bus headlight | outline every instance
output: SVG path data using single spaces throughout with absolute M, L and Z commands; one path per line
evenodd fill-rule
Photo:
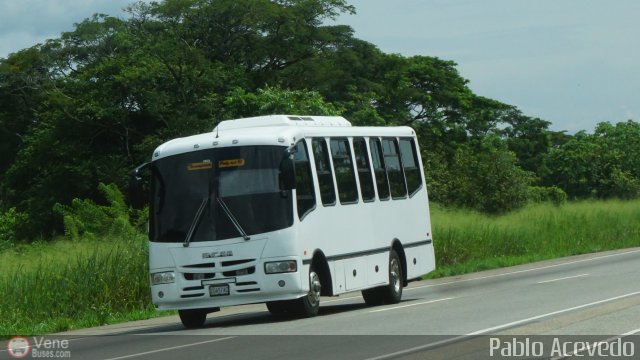
M 167 272 L 152 273 L 151 276 L 151 285 L 165 284 L 174 283 L 175 281 L 175 273 L 172 271 Z
M 264 266 L 265 272 L 267 274 L 285 273 L 290 272 L 297 272 L 297 264 L 295 260 L 287 260 L 289 261 L 284 261 L 266 262 Z

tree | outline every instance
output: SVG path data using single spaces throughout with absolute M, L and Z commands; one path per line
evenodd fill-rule
M 551 123 L 547 121 L 537 118 L 533 118 L 523 115 L 518 109 L 513 109 L 508 116 L 503 119 L 508 126 L 503 131 L 509 149 L 515 153 L 518 159 L 518 163 L 523 169 L 534 173 L 539 176 L 546 174 L 548 170 L 545 168 L 543 160 L 551 147 L 551 134 L 548 128 Z
M 433 201 L 450 206 L 469 208 L 490 213 L 502 213 L 516 209 L 526 204 L 528 197 L 528 188 L 533 179 L 533 175 L 518 166 L 515 154 L 507 149 L 505 144 L 496 136 L 490 136 L 458 147 L 452 160 L 448 161 L 440 156 L 433 158 L 427 157 L 426 173 L 428 182 L 432 185 L 430 189 L 430 197 Z
M 635 198 L 640 196 L 640 124 L 631 120 L 613 125 L 607 122 L 598 124 L 593 134 L 589 134 L 583 131 L 578 133 L 568 141 L 560 146 L 552 149 L 545 158 L 545 163 L 549 170 L 549 174 L 543 179 L 547 185 L 558 185 L 567 193 L 570 198 L 578 199 L 589 198 Z
M 224 119 L 229 119 L 262 115 L 281 114 L 303 114 L 326 115 L 339 115 L 339 111 L 331 104 L 326 102 L 318 92 L 302 90 L 287 90 L 275 88 L 258 89 L 257 93 L 248 93 L 244 90 L 239 88 L 227 95 L 225 102 L 225 108 Z
M 124 20 L 104 15 L 96 15 L 76 25 L 74 30 L 46 43 L 12 55 L 0 61 L 0 141 L 7 155 L 0 164 L 3 174 L 0 184 L 0 211 L 11 208 L 29 215 L 26 238 L 62 230 L 61 218 L 51 209 L 55 203 L 68 204 L 74 197 L 101 201 L 96 185 L 101 181 L 124 186 L 129 169 L 148 157 L 153 148 L 167 139 L 210 130 L 223 115 L 232 112 L 224 102 L 239 98 L 238 89 L 246 89 L 244 101 L 256 93 L 255 101 L 261 102 L 271 95 L 271 103 L 261 103 L 263 111 L 273 111 L 290 100 L 305 102 L 299 110 L 337 112 L 314 91 L 266 89 L 264 93 L 256 92 L 266 82 L 277 82 L 279 72 L 330 50 L 339 39 L 350 36 L 351 30 L 346 27 L 323 25 L 323 21 L 352 8 L 339 0 L 282 1 L 169 0 L 159 3 L 139 3 L 129 8 L 131 17 Z

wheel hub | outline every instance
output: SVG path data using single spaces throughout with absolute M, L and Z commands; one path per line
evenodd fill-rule
M 310 282 L 309 299 L 312 304 L 315 304 L 319 302 L 320 298 L 321 289 L 321 285 L 319 277 L 314 271 L 310 272 Z
M 401 284 L 400 279 L 400 273 L 399 264 L 397 260 L 398 259 L 392 259 L 390 263 L 390 280 L 394 290 L 396 293 L 400 291 Z

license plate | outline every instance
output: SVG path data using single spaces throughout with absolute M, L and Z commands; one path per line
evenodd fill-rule
M 230 294 L 229 288 L 229 284 L 223 284 L 219 285 L 213 285 L 209 287 L 210 296 L 214 297 L 215 296 L 226 296 Z

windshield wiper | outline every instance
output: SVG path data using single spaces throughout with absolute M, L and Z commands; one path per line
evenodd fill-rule
M 188 247 L 191 240 L 202 216 L 204 209 L 209 201 L 209 197 L 205 197 L 202 201 L 200 205 L 190 226 L 190 227 L 183 244 L 184 247 Z
M 231 221 L 241 235 L 245 240 L 250 240 L 250 238 L 241 226 L 237 220 L 224 202 L 220 197 L 217 197 L 217 201 L 220 206 Z

